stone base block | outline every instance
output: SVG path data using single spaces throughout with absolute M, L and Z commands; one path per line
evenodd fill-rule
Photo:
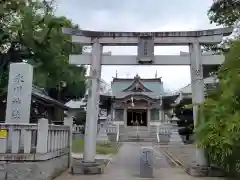
M 226 177 L 227 176 L 225 172 L 224 171 L 220 169 L 215 167 L 211 167 L 209 171 L 209 172 L 208 176 L 211 177 Z
M 187 173 L 192 176 L 197 177 L 208 177 L 210 167 L 206 166 L 191 166 L 187 168 Z
M 107 144 L 111 141 L 108 140 L 97 140 L 97 144 Z
M 188 168 L 187 169 L 187 173 L 192 176 L 199 177 L 225 177 L 226 175 L 226 173 L 220 169 L 215 167 L 199 166 L 193 166 Z
M 73 164 L 70 171 L 72 172 L 69 172 L 76 175 L 79 174 L 90 174 L 88 175 L 100 174 L 104 172 L 105 163 L 104 161 L 96 162 L 90 162 L 92 163 L 82 161 L 78 161 L 78 162 Z
M 7 175 L 6 177 L 6 172 L 4 172 L 0 170 L 0 179 L 2 180 L 6 179 Z

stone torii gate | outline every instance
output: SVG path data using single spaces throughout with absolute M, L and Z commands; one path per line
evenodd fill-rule
M 196 124 L 197 118 L 197 104 L 202 103 L 204 99 L 203 65 L 215 65 L 222 64 L 224 57 L 220 55 L 202 55 L 201 50 L 201 45 L 208 44 L 219 44 L 224 36 L 229 36 L 232 32 L 233 28 L 224 28 L 208 30 L 196 31 L 166 32 L 101 32 L 97 31 L 79 30 L 66 28 L 62 30 L 64 33 L 72 36 L 72 43 L 80 43 L 83 45 L 92 46 L 92 53 L 83 55 L 70 55 L 69 60 L 69 64 L 82 65 L 91 65 L 89 85 L 89 95 L 87 105 L 87 112 L 85 136 L 84 158 L 84 162 L 91 163 L 95 163 L 96 145 L 96 140 L 97 120 L 99 96 L 99 92 L 101 73 L 101 65 L 189 65 L 191 66 L 192 100 L 194 105 L 194 124 Z M 170 46 L 173 45 L 185 45 L 189 46 L 189 55 L 173 56 L 174 55 L 160 56 L 154 56 L 154 46 L 158 46 L 160 45 Z M 115 56 L 102 54 L 103 46 L 138 46 L 138 56 L 129 55 L 131 56 L 121 55 Z M 206 167 L 208 165 L 205 157 L 204 156 L 204 150 L 197 149 L 196 154 L 196 160 L 198 165 Z

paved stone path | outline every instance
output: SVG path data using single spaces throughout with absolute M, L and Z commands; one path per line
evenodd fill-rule
M 163 145 L 159 148 L 161 152 L 167 151 L 171 156 L 182 164 L 185 164 L 183 165 L 188 166 L 195 163 L 196 149 L 197 148 L 193 145 Z
M 112 164 L 106 169 L 106 173 L 101 176 L 104 176 L 100 179 L 102 180 L 106 179 L 117 180 L 130 180 L 141 179 L 140 176 L 140 150 L 142 146 L 152 146 L 152 144 L 150 143 L 140 143 L 128 142 L 130 143 L 125 143 L 121 148 L 117 156 L 112 160 Z M 170 166 L 162 155 L 158 152 L 156 152 L 156 156 L 154 164 L 156 169 L 163 168 L 170 168 Z
M 137 180 L 144 179 L 139 177 L 140 172 L 139 171 L 140 163 L 139 165 L 140 148 L 143 146 L 152 146 L 152 143 L 143 143 L 129 142 L 123 144 L 120 149 L 118 154 L 113 158 L 111 162 L 105 170 L 104 174 L 100 175 L 87 175 L 73 176 L 67 173 L 67 172 L 60 177 L 55 180 Z M 204 180 L 224 180 L 220 178 L 195 178 L 190 176 L 185 173 L 183 169 L 179 168 L 175 168 L 171 167 L 165 158 L 160 152 L 156 150 L 155 153 L 155 160 L 154 165 L 155 163 L 154 179 L 159 180 Z

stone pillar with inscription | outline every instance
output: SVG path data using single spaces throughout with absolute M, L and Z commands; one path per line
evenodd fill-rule
M 29 123 L 30 121 L 31 98 L 32 94 L 33 69 L 33 68 L 30 64 L 24 63 L 12 63 L 11 65 L 10 63 L 10 68 L 8 86 L 7 100 L 6 117 L 5 122 L 8 123 Z
M 195 43 L 189 45 L 190 59 L 191 77 L 192 95 L 193 109 L 194 127 L 197 123 L 197 116 L 199 104 L 201 104 L 204 100 L 204 89 L 203 70 L 201 58 L 201 48 L 200 43 L 196 41 Z M 205 150 L 197 147 L 196 152 L 196 163 L 199 171 L 197 172 L 201 173 L 204 171 L 204 167 L 206 167 L 206 171 L 208 170 L 207 165 L 208 167 L 208 162 L 206 157 L 205 154 Z M 193 169 L 196 170 L 196 168 Z M 190 173 L 191 175 L 191 170 Z

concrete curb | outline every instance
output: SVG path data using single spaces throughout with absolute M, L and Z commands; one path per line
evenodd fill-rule
M 169 150 L 164 149 L 164 153 L 166 157 L 178 167 L 180 167 L 187 168 L 185 164 L 181 161 L 172 155 L 173 154 L 167 151 Z
M 109 154 L 109 155 L 111 158 L 110 160 L 109 158 L 109 160 L 105 167 L 106 169 L 108 167 L 110 163 L 112 163 L 112 154 Z

